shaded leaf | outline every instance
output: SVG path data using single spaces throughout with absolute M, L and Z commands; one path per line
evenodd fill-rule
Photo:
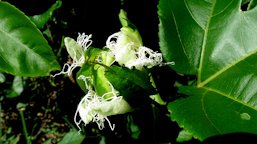
M 209 0 L 210 1 L 188 0 L 183 1 L 177 0 L 161 0 L 158 7 L 159 11 L 160 25 L 159 29 L 160 45 L 164 56 L 167 61 L 175 61 L 176 65 L 170 66 L 179 73 L 197 75 L 197 81 L 194 87 L 180 87 L 180 92 L 189 96 L 187 97 L 170 103 L 168 107 L 171 111 L 171 117 L 179 123 L 183 127 L 202 140 L 210 136 L 235 132 L 248 132 L 257 134 L 257 88 L 257 62 L 257 9 L 256 7 L 248 11 L 241 11 L 241 1 L 229 0 L 225 1 Z
M 1 11 L 0 16 L 0 71 L 20 76 L 44 76 L 48 75 L 51 71 L 59 69 L 59 65 L 56 60 L 51 48 L 40 32 L 30 20 L 20 11 L 13 6 L 6 2 L 0 2 L 0 7 Z
M 47 22 L 51 19 L 54 11 L 61 7 L 62 3 L 62 1 L 58 0 L 47 10 L 47 11 L 42 14 L 38 15 L 31 16 L 30 18 L 33 23 L 40 29 L 42 29 Z
M 129 69 L 124 67 L 113 66 L 108 69 L 107 68 L 106 75 L 107 79 L 112 83 L 115 89 L 117 89 L 124 98 L 132 107 L 141 105 L 147 98 L 147 96 L 154 94 L 156 92 L 152 85 L 151 86 L 150 78 L 147 73 L 137 70 L 136 69 L 132 70 Z
M 247 10 L 249 10 L 255 7 L 256 7 L 257 3 L 257 0 L 251 0 L 248 6 Z
M 13 82 L 12 81 L 12 85 L 11 89 L 7 90 L 7 97 L 9 98 L 13 98 L 19 96 L 21 96 L 19 95 L 23 92 L 24 88 L 24 82 L 22 78 L 23 77 L 15 76 Z
M 0 72 L 0 83 L 1 83 L 5 82 L 6 78 L 4 74 Z
M 81 144 L 85 137 L 84 135 L 80 134 L 79 134 L 77 130 L 72 129 L 67 133 L 66 133 L 62 140 L 59 142 L 57 143 L 60 144 Z

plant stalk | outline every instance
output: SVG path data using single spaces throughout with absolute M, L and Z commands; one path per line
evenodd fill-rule
M 25 111 L 26 104 L 20 103 L 18 103 L 16 107 L 18 110 L 21 118 L 23 131 L 26 141 L 26 144 L 31 144 L 30 138 L 27 131 L 27 128 L 24 115 L 23 111 Z
M 166 103 L 166 102 L 162 100 L 161 96 L 160 96 L 158 92 L 157 94 L 149 96 L 152 98 L 152 99 L 161 105 L 165 105 Z M 150 75 L 150 80 L 152 84 L 153 87 L 156 88 L 156 85 L 153 79 L 152 75 Z
M 21 120 L 22 122 L 22 126 L 25 138 L 26 138 L 26 142 L 27 144 L 31 144 L 30 138 L 28 134 L 25 120 L 23 111 L 20 111 Z

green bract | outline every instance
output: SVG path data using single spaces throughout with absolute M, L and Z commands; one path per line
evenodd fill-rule
M 73 39 L 69 37 L 65 37 L 64 40 L 64 41 L 67 51 L 73 60 L 78 60 L 82 57 L 84 57 L 83 55 L 84 53 L 81 45 L 77 44 L 77 42 Z M 81 66 L 83 64 L 82 62 Z
M 61 74 L 66 74 L 71 75 L 74 69 L 78 67 L 81 67 L 85 62 L 85 58 L 84 54 L 86 50 L 87 52 L 88 47 L 91 45 L 92 41 L 90 40 L 91 36 L 92 35 L 85 35 L 84 33 L 80 34 L 80 32 L 76 42 L 74 39 L 67 37 L 64 38 L 64 41 L 67 51 L 73 60 L 72 64 L 66 63 L 66 65 L 65 63 L 61 72 L 54 75 L 52 76 L 54 77 Z

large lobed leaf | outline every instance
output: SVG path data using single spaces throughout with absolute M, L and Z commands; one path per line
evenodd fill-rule
M 236 132 L 248 132 L 257 134 L 257 24 L 257 9 L 256 7 L 248 11 L 241 11 L 241 1 L 236 0 L 160 0 L 158 7 L 158 12 L 160 21 L 159 32 L 161 50 L 164 56 L 167 61 L 175 61 L 176 65 L 170 66 L 179 73 L 197 75 L 197 82 L 195 86 L 180 87 L 180 92 L 189 96 L 171 103 L 167 106 L 171 111 L 171 117 L 175 120 L 183 127 L 190 131 L 201 140 L 214 135 Z
M 40 32 L 30 20 L 23 13 L 13 6 L 6 2 L 0 2 L 0 11 L 1 9 L 0 16 L 0 71 L 8 73 L 15 75 L 24 76 L 44 76 L 48 75 L 51 71 L 59 69 L 59 65 L 56 60 L 51 48 Z

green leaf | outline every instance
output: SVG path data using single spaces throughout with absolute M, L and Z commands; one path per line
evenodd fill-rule
M 257 0 L 251 0 L 247 8 L 247 10 L 251 10 L 253 8 L 257 5 Z
M 20 76 L 44 76 L 48 75 L 51 71 L 59 69 L 59 65 L 56 60 L 51 48 L 40 32 L 30 20 L 23 13 L 13 6 L 6 2 L 0 2 L 0 7 L 1 11 L 0 16 L 0 71 Z
M 13 98 L 19 96 L 20 96 L 21 92 L 22 93 L 24 89 L 24 82 L 22 78 L 22 77 L 19 76 L 15 76 L 13 81 L 12 86 L 8 91 L 7 89 L 7 97 L 9 98 Z
M 47 11 L 42 14 L 38 15 L 31 16 L 30 18 L 32 22 L 34 22 L 35 25 L 40 29 L 42 29 L 47 22 L 51 19 L 54 11 L 61 7 L 62 3 L 62 1 L 58 0 L 47 10 Z
M 79 133 L 77 130 L 71 129 L 69 132 L 64 135 L 63 139 L 59 142 L 57 143 L 60 144 L 81 144 L 85 137 L 84 135 L 80 134 Z
M 84 65 L 83 65 L 79 71 L 78 71 L 76 75 L 76 79 L 77 83 L 84 92 L 87 93 L 88 91 L 85 81 L 85 78 L 84 80 L 79 77 L 82 75 L 86 78 L 87 76 L 87 78 L 91 78 L 91 77 L 93 73 L 94 66 L 90 64 L 86 64 Z
M 95 90 L 98 96 L 102 96 L 107 93 L 110 92 L 112 92 L 112 88 L 105 75 L 105 67 L 104 67 L 100 65 L 94 65 L 93 78 L 93 79 Z M 108 98 L 113 96 L 114 95 L 110 94 L 106 96 L 104 97 L 107 98 Z
M 169 104 L 168 107 L 172 112 L 171 114 L 171 118 L 179 122 L 180 126 L 183 127 L 199 138 L 201 140 L 214 135 L 230 133 L 235 132 L 248 132 L 256 134 L 257 114 L 257 110 L 245 103 L 232 97 L 228 97 L 224 94 L 212 89 L 208 88 L 182 87 L 179 90 L 185 94 L 191 95 L 186 98 L 178 100 Z
M 176 141 L 180 143 L 183 142 L 191 140 L 193 138 L 192 134 L 183 129 L 183 130 L 180 131 L 178 136 L 176 140 Z
M 179 73 L 186 74 L 192 74 L 197 76 L 197 82 L 195 86 L 187 87 L 180 87 L 180 92 L 189 96 L 187 97 L 170 103 L 168 107 L 171 112 L 171 117 L 183 127 L 201 140 L 214 135 L 223 134 L 234 132 L 248 132 L 257 134 L 257 92 L 256 88 L 257 82 L 257 24 L 257 9 L 256 7 L 248 11 L 241 11 L 241 1 L 233 0 L 220 1 L 216 0 L 211 0 L 207 1 L 201 0 L 161 0 L 158 6 L 159 10 L 158 12 L 160 21 L 159 33 L 161 50 L 164 56 L 167 61 L 173 61 L 177 64 L 170 66 Z
M 98 48 L 90 47 L 89 47 L 85 53 L 85 59 L 86 63 L 98 63 L 96 60 L 101 56 L 101 52 L 102 54 L 104 50 Z
M 4 74 L 0 72 L 0 83 L 4 83 L 6 79 L 5 75 Z
M 148 73 L 137 70 L 136 69 L 132 70 L 129 69 L 124 67 L 119 67 L 114 65 L 107 69 L 105 74 L 108 80 L 113 84 L 114 88 L 120 92 L 120 95 L 124 97 L 124 98 L 132 107 L 136 107 L 142 105 L 148 97 L 147 96 L 151 95 L 156 93 L 156 92 L 152 85 L 151 86 L 150 78 L 148 75 Z
M 108 59 L 104 50 L 97 48 L 90 47 L 85 53 L 85 63 L 82 67 L 78 72 L 76 76 L 77 77 L 77 81 L 81 89 L 85 92 L 89 91 L 88 90 L 85 82 L 83 79 L 79 79 L 79 78 L 81 75 L 88 78 L 91 78 L 92 82 L 91 85 L 94 85 L 96 93 L 100 96 L 108 92 L 111 92 L 112 90 L 110 85 L 105 77 L 105 69 L 107 66 L 102 65 L 98 64 L 97 59 L 107 63 Z M 100 59 L 101 55 L 103 58 L 103 55 L 105 59 Z

